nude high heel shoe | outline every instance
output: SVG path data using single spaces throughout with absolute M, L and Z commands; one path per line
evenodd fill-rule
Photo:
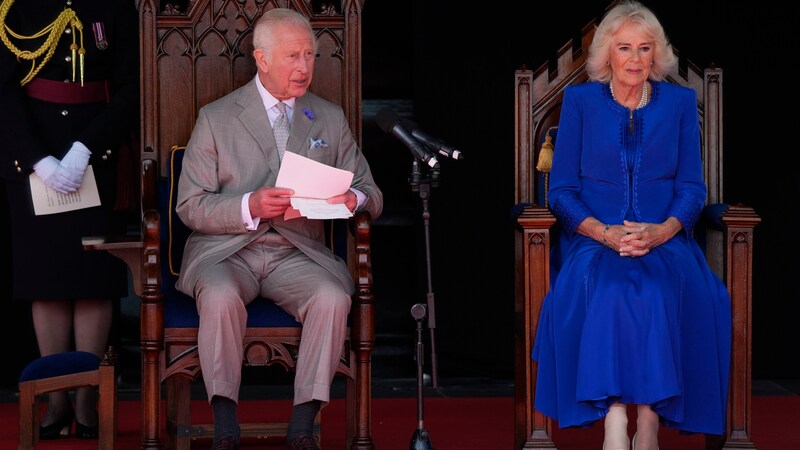
M 635 433 L 633 437 L 632 444 L 632 449 L 630 450 L 635 450 L 636 448 L 636 442 L 637 434 L 639 433 Z M 658 450 L 658 446 L 657 449 Z
M 630 439 L 628 444 L 626 444 L 626 449 L 630 449 Z M 634 440 L 634 447 L 630 450 L 635 450 L 635 437 Z M 603 450 L 606 450 L 605 444 L 604 442 L 602 449 L 603 447 Z
M 627 433 L 628 419 L 625 406 L 611 406 L 604 419 L 604 437 L 603 450 L 630 450 L 630 439 Z M 621 438 L 624 434 L 624 445 L 620 446 L 623 442 Z M 609 446 L 605 445 L 608 440 Z

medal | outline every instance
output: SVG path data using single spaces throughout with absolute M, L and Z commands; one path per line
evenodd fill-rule
M 102 22 L 92 22 L 92 29 L 95 40 L 96 46 L 99 50 L 104 50 L 108 48 L 108 43 L 104 25 Z

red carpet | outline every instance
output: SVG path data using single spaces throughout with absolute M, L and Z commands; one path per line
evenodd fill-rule
M 495 398 L 426 398 L 424 405 L 424 426 L 429 430 L 433 450 L 513 450 L 513 399 L 509 397 Z M 800 396 L 753 396 L 753 414 L 752 435 L 758 450 L 800 450 Z M 373 436 L 377 450 L 408 450 L 411 438 L 417 427 L 417 409 L 416 398 L 378 398 L 373 401 Z M 120 414 L 116 450 L 139 450 L 139 401 L 124 401 L 119 404 Z M 342 428 L 344 407 L 343 400 L 335 399 L 323 410 L 322 427 L 322 450 L 344 449 L 344 432 Z M 587 429 L 556 430 L 554 439 L 559 450 L 598 450 L 602 444 L 602 423 Z M 288 420 L 289 400 L 264 401 L 248 400 L 241 403 L 240 412 L 243 421 L 249 417 L 271 417 L 281 421 Z M 18 409 L 16 404 L 4 403 L 0 405 L 0 450 L 16 450 L 18 442 Z M 703 436 L 683 436 L 669 429 L 661 428 L 660 450 L 700 450 L 704 448 Z M 72 450 L 97 449 L 97 441 L 84 441 L 71 438 L 52 441 L 41 441 L 36 450 Z M 194 401 L 193 414 L 199 420 L 210 421 L 210 413 L 206 401 Z M 243 446 L 243 450 L 282 450 L 281 442 L 255 444 Z M 198 441 L 192 448 L 207 449 L 209 442 Z

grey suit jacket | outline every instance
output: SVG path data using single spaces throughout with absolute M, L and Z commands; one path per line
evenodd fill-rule
M 177 289 L 193 297 L 196 282 L 205 270 L 236 252 L 273 227 L 299 249 L 337 276 L 350 294 L 354 292 L 353 282 L 345 263 L 333 254 L 325 243 L 323 222 L 302 217 L 285 221 L 280 217 L 262 221 L 256 231 L 248 231 L 242 222 L 241 207 L 242 196 L 263 186 L 274 186 L 280 164 L 270 122 L 254 81 L 201 108 L 184 155 L 178 189 L 176 213 L 193 232 L 186 242 Z M 373 179 L 368 163 L 354 140 L 348 123 L 340 106 L 308 93 L 296 99 L 287 150 L 324 164 L 353 172 L 354 176 L 351 186 L 366 194 L 367 200 L 360 208 L 368 210 L 375 219 L 382 213 L 383 196 Z M 324 140 L 328 147 L 310 147 L 310 139 Z

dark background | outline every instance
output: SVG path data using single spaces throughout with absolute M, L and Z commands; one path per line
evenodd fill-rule
M 363 13 L 364 147 L 386 199 L 386 211 L 376 225 L 373 245 L 374 271 L 379 314 L 376 371 L 382 354 L 397 335 L 413 336 L 415 324 L 408 311 L 412 304 L 425 301 L 427 291 L 421 201 L 409 184 L 411 154 L 398 140 L 377 128 L 368 113 L 388 105 L 408 114 L 425 131 L 464 151 L 464 161 L 441 159 L 440 187 L 432 189 L 430 211 L 432 278 L 436 318 L 435 341 L 440 377 L 482 376 L 511 377 L 513 369 L 514 255 L 514 226 L 508 215 L 514 200 L 514 71 L 524 65 L 534 70 L 545 64 L 590 22 L 601 17 L 609 1 L 554 2 L 504 1 L 467 7 L 463 2 L 422 0 L 394 2 L 366 0 Z M 701 68 L 714 64 L 723 69 L 724 169 L 724 201 L 752 206 L 763 220 L 755 229 L 754 249 L 752 324 L 754 378 L 800 378 L 800 358 L 792 356 L 800 340 L 797 277 L 800 245 L 788 211 L 799 191 L 793 154 L 797 149 L 796 141 L 798 96 L 791 67 L 798 47 L 796 6 L 794 11 L 757 7 L 752 2 L 738 7 L 722 1 L 645 1 L 661 20 L 671 42 L 680 53 Z
M 547 2 L 516 0 L 475 5 L 445 0 L 366 0 L 363 9 L 363 147 L 385 196 L 385 214 L 375 222 L 372 254 L 378 317 L 374 373 L 377 378 L 414 377 L 413 344 L 417 326 L 409 311 L 414 303 L 425 303 L 429 293 L 435 304 L 435 340 L 426 342 L 426 352 L 436 351 L 441 384 L 460 377 L 513 378 L 514 251 L 514 223 L 509 216 L 514 200 L 514 71 L 524 65 L 533 70 L 545 64 L 585 26 L 602 15 L 609 1 Z M 752 206 L 763 220 L 755 230 L 753 280 L 753 379 L 800 379 L 800 362 L 795 349 L 800 340 L 800 296 L 793 277 L 798 275 L 799 240 L 788 211 L 798 196 L 798 178 L 795 173 L 798 93 L 794 67 L 798 48 L 797 11 L 734 5 L 721 1 L 646 1 L 661 20 L 671 41 L 681 54 L 703 69 L 713 63 L 723 68 L 724 116 L 724 201 Z M 432 188 L 428 205 L 431 271 L 428 279 L 422 199 L 409 183 L 412 158 L 406 147 L 374 124 L 374 113 L 386 106 L 465 153 L 464 161 L 442 159 L 439 185 Z M 37 355 L 28 304 L 6 302 L 0 321 L 0 339 L 10 347 L 11 357 L 0 371 L 1 385 L 13 388 L 22 365 Z M 115 339 L 138 340 L 136 323 L 116 328 Z M 0 234 L 8 237 L 5 192 L 0 193 Z M 0 296 L 10 298 L 8 271 L 0 280 Z M 10 263 L 8 240 L 1 240 L 0 251 L 7 268 Z

